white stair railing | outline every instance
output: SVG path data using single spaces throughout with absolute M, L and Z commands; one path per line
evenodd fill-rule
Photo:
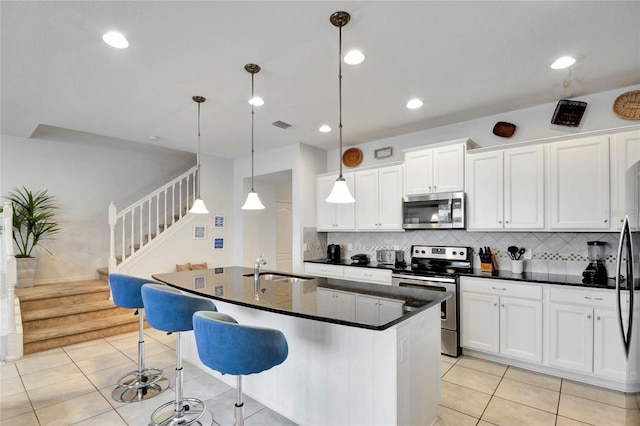
M 15 294 L 15 287 L 17 280 L 17 273 L 12 234 L 13 224 L 13 212 L 11 203 L 6 202 L 3 207 L 3 211 L 0 215 L 0 324 L 0 361 L 19 359 L 23 353 L 21 325 L 19 317 L 16 324 L 16 311 L 15 307 L 19 306 Z
M 119 212 L 112 201 L 109 207 L 110 243 L 109 266 L 109 273 L 116 272 L 119 264 L 127 261 L 135 256 L 170 226 L 185 215 L 195 199 L 198 168 L 196 166 L 137 201 Z

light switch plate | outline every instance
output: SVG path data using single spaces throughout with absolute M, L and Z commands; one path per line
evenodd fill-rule
M 532 259 L 532 250 L 530 249 L 525 249 L 524 257 L 523 258 L 528 260 Z

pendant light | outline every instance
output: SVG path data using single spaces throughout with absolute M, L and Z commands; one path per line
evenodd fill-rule
M 245 70 L 251 74 L 251 151 L 251 189 L 243 206 L 242 207 L 243 210 L 257 210 L 264 209 L 265 207 L 260 200 L 258 195 L 254 189 L 254 102 L 254 75 L 261 70 L 260 66 L 253 64 L 245 64 Z
M 343 11 L 334 12 L 330 17 L 330 22 L 335 26 L 339 28 L 339 73 L 338 77 L 339 85 L 339 139 L 340 143 L 339 160 L 340 168 L 339 175 L 330 194 L 325 200 L 327 203 L 352 203 L 356 201 L 351 194 L 342 173 L 342 92 L 342 34 L 342 27 L 348 24 L 350 20 L 350 14 Z
M 201 199 L 200 192 L 201 187 L 200 182 L 201 182 L 200 161 L 200 109 L 201 103 L 205 102 L 207 98 L 200 96 L 193 96 L 192 99 L 197 103 L 198 107 L 198 114 L 197 121 L 198 133 L 197 156 L 197 171 L 196 169 L 197 177 L 196 186 L 197 190 L 196 193 L 196 198 L 192 207 L 189 211 L 190 213 L 201 214 L 208 214 L 209 212 L 206 207 L 203 200 Z

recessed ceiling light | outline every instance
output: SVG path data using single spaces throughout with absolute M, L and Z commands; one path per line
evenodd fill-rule
M 365 58 L 364 54 L 361 51 L 357 50 L 351 50 L 346 54 L 344 58 L 344 62 L 350 65 L 354 65 L 359 64 L 363 62 Z
M 159 141 L 160 138 L 157 136 L 152 135 L 147 138 L 151 141 Z
M 552 69 L 563 69 L 569 67 L 575 63 L 576 61 L 573 57 L 565 56 L 558 58 L 551 66 Z
M 247 102 L 250 104 L 256 106 L 260 106 L 264 105 L 264 103 L 263 99 L 257 96 L 255 96 Z
M 109 45 L 113 47 L 122 49 L 123 48 L 127 48 L 129 45 L 129 43 L 125 37 L 121 33 L 114 31 L 107 33 L 103 35 L 103 41 Z
M 415 109 L 420 108 L 423 104 L 423 102 L 421 100 L 417 99 L 412 99 L 406 104 L 407 108 L 411 109 Z
M 319 129 L 319 131 L 324 133 L 329 132 L 332 130 L 330 126 L 326 125 L 322 125 Z

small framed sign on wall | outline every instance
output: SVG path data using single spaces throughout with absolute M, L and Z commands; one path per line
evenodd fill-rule
M 224 228 L 225 224 L 225 217 L 221 215 L 214 215 L 213 222 L 214 229 L 215 228 Z
M 206 237 L 206 227 L 204 226 L 193 226 L 193 239 L 205 239 Z
M 216 250 L 220 250 L 224 249 L 224 238 L 222 237 L 217 237 L 213 238 L 213 249 Z

